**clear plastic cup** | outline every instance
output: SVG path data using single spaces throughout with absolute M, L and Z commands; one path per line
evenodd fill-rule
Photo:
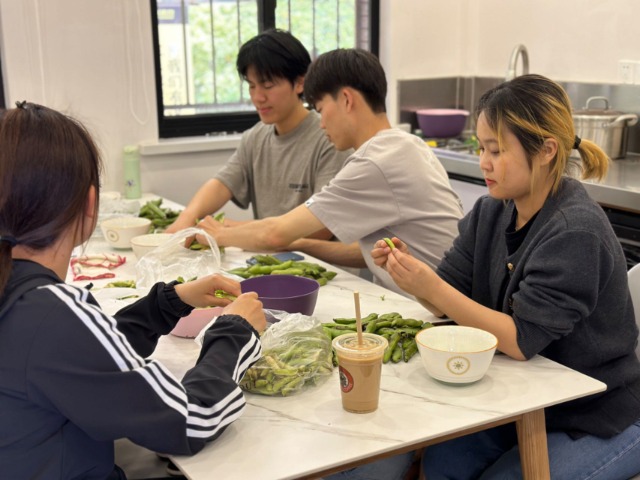
M 337 355 L 339 367 L 340 384 L 343 408 L 347 411 L 355 413 L 366 413 L 374 411 L 378 408 L 382 361 L 384 352 L 388 345 L 388 341 L 384 337 L 369 333 L 363 333 L 363 345 L 358 344 L 357 332 L 335 337 L 332 343 Z

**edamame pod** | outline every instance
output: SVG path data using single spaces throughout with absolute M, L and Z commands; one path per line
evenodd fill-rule
M 391 336 L 389 340 L 389 344 L 383 355 L 383 363 L 388 363 L 391 358 L 393 351 L 396 347 L 400 339 L 401 338 L 399 333 L 398 332 L 394 332 Z
M 391 357 L 391 361 L 394 363 L 399 363 L 403 356 L 403 346 L 401 342 L 398 342 L 395 347 L 392 353 Z

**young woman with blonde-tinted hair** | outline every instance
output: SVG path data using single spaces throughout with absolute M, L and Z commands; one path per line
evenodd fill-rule
M 479 164 L 486 181 L 489 194 L 479 199 L 470 213 L 459 222 L 459 235 L 436 271 L 414 258 L 400 239 L 392 239 L 398 248 L 391 251 L 384 241 L 377 242 L 372 254 L 377 265 L 386 269 L 397 284 L 438 316 L 446 315 L 457 323 L 484 329 L 498 336 L 500 351 L 517 360 L 526 360 L 538 354 L 607 383 L 606 392 L 547 408 L 546 413 L 551 479 L 602 479 L 629 478 L 640 471 L 640 363 L 634 351 L 638 335 L 627 279 L 626 262 L 621 247 L 603 211 L 574 176 L 599 179 L 606 175 L 609 159 L 596 144 L 575 136 L 569 99 L 560 85 L 540 75 L 525 75 L 499 85 L 483 95 L 477 107 L 477 134 L 481 150 Z M 427 479 L 522 478 L 515 427 L 511 424 L 426 448 L 422 465 Z M 580 160 L 569 157 L 574 148 L 580 153 Z

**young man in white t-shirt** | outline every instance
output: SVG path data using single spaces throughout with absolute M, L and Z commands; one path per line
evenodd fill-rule
M 327 184 L 341 168 L 348 154 L 336 150 L 321 131 L 319 116 L 305 107 L 302 99 L 304 78 L 311 60 L 308 52 L 302 43 L 288 32 L 280 30 L 268 30 L 245 43 L 239 51 L 236 63 L 237 71 L 248 84 L 251 99 L 261 120 L 243 135 L 239 147 L 224 167 L 211 179 L 202 186 L 167 232 L 171 233 L 195 225 L 198 220 L 216 212 L 230 200 L 242 208 L 252 207 L 254 219 L 283 214 L 301 204 Z M 225 224 L 238 224 L 227 218 Z
M 463 214 L 460 200 L 451 187 L 445 170 L 429 147 L 417 137 L 390 126 L 385 107 L 387 86 L 384 71 L 377 58 L 371 53 L 357 49 L 339 49 L 321 55 L 311 66 L 305 80 L 305 97 L 321 115 L 321 126 L 338 150 L 354 149 L 343 168 L 326 187 L 301 205 L 283 215 L 250 222 L 240 226 L 224 228 L 209 220 L 200 224 L 209 231 L 221 246 L 236 246 L 249 250 L 274 250 L 291 249 L 300 250 L 335 264 L 356 267 L 368 266 L 377 282 L 390 289 L 402 293 L 385 271 L 373 264 L 370 253 L 375 242 L 384 237 L 398 237 L 408 244 L 413 254 L 430 265 L 436 266 L 457 235 L 457 223 Z M 342 242 L 327 242 L 303 238 L 326 227 Z

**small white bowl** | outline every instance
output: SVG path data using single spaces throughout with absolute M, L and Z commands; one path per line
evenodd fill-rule
M 130 216 L 111 218 L 103 221 L 100 225 L 105 238 L 111 247 L 118 249 L 131 249 L 131 238 L 148 233 L 151 227 L 151 220 L 146 218 Z
M 132 238 L 130 243 L 134 253 L 138 259 L 147 253 L 153 250 L 157 247 L 167 242 L 169 238 L 171 238 L 172 234 L 166 233 L 154 233 L 150 234 L 140 235 Z
M 454 325 L 436 326 L 420 331 L 415 337 L 423 364 L 429 375 L 438 380 L 449 383 L 469 383 L 478 381 L 484 376 L 491 362 L 497 347 L 497 339 L 493 334 L 477 328 Z

